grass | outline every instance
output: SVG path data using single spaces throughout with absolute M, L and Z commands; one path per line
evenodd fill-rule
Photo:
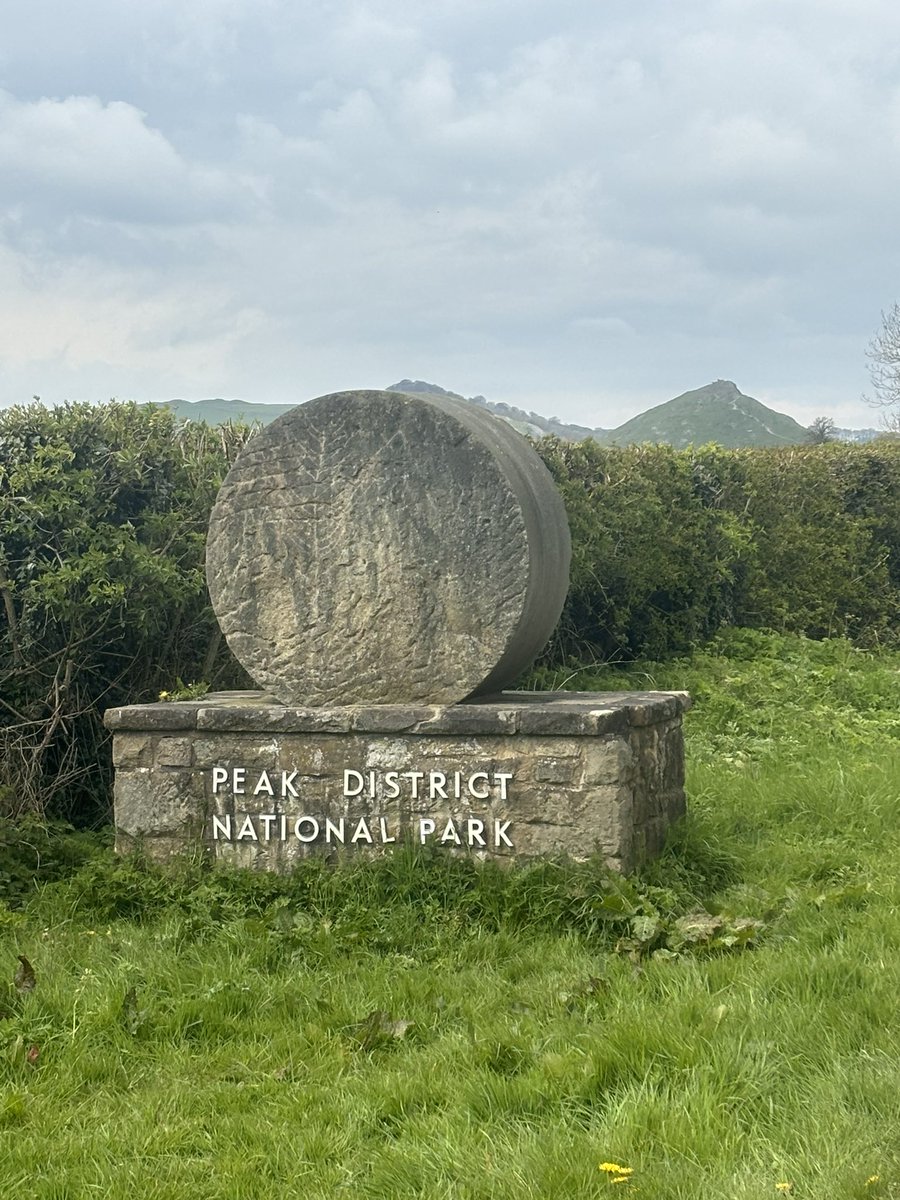
M 433 855 L 402 852 L 392 860 L 332 873 L 311 862 L 289 879 L 209 871 L 194 862 L 166 874 L 139 862 L 114 862 L 108 851 L 57 857 L 60 878 L 0 911 L 0 1198 L 271 1200 L 284 1197 L 422 1200 L 550 1200 L 628 1194 L 659 1200 L 773 1197 L 783 1193 L 818 1200 L 900 1196 L 900 1019 L 900 654 L 868 655 L 847 645 L 739 632 L 684 662 L 634 667 L 624 687 L 688 687 L 697 702 L 687 719 L 689 815 L 661 859 L 632 880 L 618 881 L 596 865 L 548 864 L 507 873 Z M 567 687 L 623 686 L 623 675 L 582 671 Z M 13 981 L 20 953 L 34 968 L 34 990 L 18 990 Z M 632 1175 L 600 1170 L 601 1162 L 632 1168 Z

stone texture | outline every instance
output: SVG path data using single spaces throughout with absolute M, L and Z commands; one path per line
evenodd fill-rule
M 220 860 L 261 869 L 283 870 L 310 853 L 337 858 L 386 851 L 404 839 L 437 843 L 449 852 L 510 860 L 562 855 L 578 860 L 599 852 L 614 869 L 629 871 L 661 850 L 668 826 L 684 812 L 682 714 L 690 702 L 686 693 L 503 693 L 494 702 L 424 708 L 405 705 L 321 710 L 277 707 L 265 693 L 210 696 L 199 702 L 153 706 L 152 731 L 147 732 L 145 705 L 111 710 L 105 719 L 114 732 L 117 847 L 125 851 L 141 843 L 148 854 L 163 861 L 179 849 L 201 849 Z M 171 714 L 169 728 L 161 726 L 160 708 Z M 374 796 L 369 794 L 370 772 L 375 772 Z M 498 821 L 507 836 L 494 837 Z M 345 771 L 356 772 L 345 789 Z
M 554 629 L 567 591 L 570 548 L 566 514 L 551 477 L 524 437 L 477 407 L 449 400 L 366 390 L 322 396 L 283 415 L 247 444 L 223 483 L 211 516 L 207 552 L 207 575 L 213 606 L 232 651 L 256 681 L 285 705 L 313 707 L 360 704 L 450 704 L 476 692 L 491 692 L 513 681 L 537 655 Z
M 155 761 L 157 765 L 165 767 L 187 767 L 192 766 L 193 748 L 191 739 L 180 737 L 161 737 L 157 745 Z
M 210 704 L 197 712 L 197 728 L 224 732 L 251 729 L 263 730 L 345 732 L 351 728 L 354 712 L 350 709 L 291 709 L 267 704 L 258 708 L 242 705 L 216 707 Z
M 197 712 L 200 705 L 196 702 L 180 702 L 176 703 L 159 703 L 131 706 L 120 709 L 108 709 L 104 714 L 104 721 L 108 728 L 117 728 L 116 713 L 130 713 L 126 727 L 133 731 L 162 731 L 171 732 L 184 729 L 193 729 L 197 727 Z
M 117 831 L 136 837 L 162 834 L 181 836 L 187 848 L 202 835 L 206 816 L 206 802 L 202 774 L 186 771 L 169 771 L 152 768 L 137 768 L 117 771 L 114 790 L 115 821 Z
M 123 733 L 113 741 L 113 763 L 116 770 L 139 767 L 151 767 L 153 760 L 153 738 L 147 735 L 138 733 Z

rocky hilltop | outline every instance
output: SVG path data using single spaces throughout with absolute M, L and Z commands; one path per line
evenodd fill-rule
M 502 402 L 491 402 L 481 395 L 466 397 L 421 380 L 404 379 L 385 390 L 404 392 L 411 394 L 437 395 L 466 401 L 484 408 L 503 419 L 523 433 L 533 437 L 555 435 L 566 440 L 579 441 L 589 437 L 602 440 L 608 436 L 608 431 L 601 428 L 594 428 L 563 422 L 556 417 L 546 418 L 537 413 L 520 409 Z

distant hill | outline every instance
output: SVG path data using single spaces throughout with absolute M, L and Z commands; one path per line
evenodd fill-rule
M 244 402 L 236 399 L 228 400 L 217 398 L 191 402 L 178 399 L 162 402 L 161 404 L 172 409 L 177 417 L 182 420 L 203 421 L 211 425 L 223 424 L 227 421 L 245 421 L 251 423 L 255 421 L 267 424 L 283 413 L 297 406 L 289 404 L 261 404 Z
M 732 381 L 718 380 L 699 389 L 687 392 L 632 419 L 615 429 L 603 440 L 614 445 L 647 442 L 667 443 L 680 448 L 712 442 L 728 447 L 774 446 L 803 443 L 807 436 L 805 428 L 792 418 L 772 410 L 755 399 L 742 393 Z
M 562 422 L 556 417 L 546 418 L 534 412 L 528 412 L 502 402 L 490 402 L 481 395 L 466 397 L 421 380 L 416 381 L 404 379 L 384 390 L 403 392 L 409 394 L 438 395 L 469 402 L 485 408 L 523 433 L 533 437 L 539 437 L 552 434 L 565 440 L 580 441 L 590 437 L 600 440 L 606 437 L 608 432 L 604 429 L 587 427 Z
M 483 407 L 510 424 L 523 434 L 534 437 L 553 434 L 566 440 L 579 441 L 588 437 L 603 438 L 608 431 L 562 422 L 556 417 L 546 418 L 537 413 L 525 411 L 501 402 L 490 402 L 483 396 L 466 397 L 427 382 L 405 379 L 383 390 L 425 395 L 444 396 Z M 209 399 L 192 402 L 176 399 L 162 403 L 171 408 L 179 419 L 206 422 L 213 425 L 230 420 L 258 421 L 265 425 L 297 405 L 249 403 L 237 400 Z
M 805 428 L 789 416 L 777 412 L 741 392 L 732 381 L 719 380 L 663 403 L 611 430 L 568 423 L 500 402 L 491 402 L 481 395 L 466 397 L 425 381 L 404 379 L 384 390 L 424 395 L 443 396 L 484 407 L 527 436 L 538 437 L 550 434 L 572 442 L 592 438 L 603 444 L 620 445 L 644 442 L 663 442 L 679 447 L 713 441 L 727 447 L 775 446 L 804 443 L 807 436 Z M 296 405 L 287 404 L 257 404 L 236 400 L 212 399 L 190 402 L 179 399 L 165 402 L 180 419 L 201 420 L 214 425 L 231 419 L 266 424 Z M 834 431 L 841 440 L 864 441 L 878 434 L 878 430 L 839 430 Z

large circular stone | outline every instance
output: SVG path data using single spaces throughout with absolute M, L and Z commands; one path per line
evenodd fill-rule
M 445 704 L 510 685 L 543 648 L 559 617 L 568 587 L 570 540 L 564 507 L 550 475 L 522 435 L 483 410 L 457 401 L 379 391 L 353 391 L 321 396 L 281 416 L 245 445 L 223 484 L 211 514 L 207 552 L 207 579 L 214 609 L 231 650 L 257 683 L 284 704 L 308 706 L 414 702 Z

